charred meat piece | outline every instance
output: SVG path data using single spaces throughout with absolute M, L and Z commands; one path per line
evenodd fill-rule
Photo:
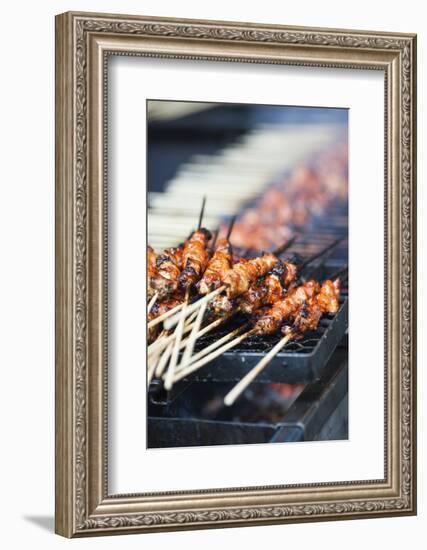
M 270 305 L 283 297 L 284 293 L 284 289 L 280 281 L 276 275 L 269 274 L 264 277 L 261 282 L 255 286 L 250 287 L 248 291 L 241 295 L 238 299 L 238 304 L 241 311 L 247 314 L 252 314 L 262 306 L 265 305 Z
M 232 268 L 227 271 L 224 277 L 224 282 L 227 286 L 227 296 L 230 298 L 234 298 L 248 291 L 251 285 L 271 270 L 278 263 L 278 258 L 274 255 L 270 253 L 266 253 L 259 257 L 248 260 L 241 260 L 235 264 Z
M 238 299 L 238 303 L 241 311 L 248 314 L 251 314 L 262 306 L 271 305 L 284 297 L 287 289 L 296 279 L 297 271 L 297 267 L 292 263 L 279 260 L 270 272 L 263 278 L 257 282 L 256 286 L 251 286 L 248 291 L 241 295 Z
M 147 295 L 149 300 L 154 294 L 154 290 L 151 284 L 152 280 L 156 276 L 157 272 L 156 265 L 156 256 L 154 251 L 152 247 L 148 245 L 147 250 Z
M 200 294 L 207 294 L 221 286 L 225 273 L 232 267 L 232 251 L 231 246 L 228 240 L 224 238 L 218 240 L 213 256 L 209 261 L 202 277 L 197 284 L 197 289 Z
M 282 328 L 282 333 L 287 333 L 290 331 L 295 335 L 302 335 L 308 330 L 316 330 L 322 315 L 327 314 L 336 313 L 339 308 L 340 285 L 339 278 L 334 281 L 326 280 L 322 285 L 319 291 L 310 297 L 299 309 L 294 317 L 292 326 L 288 325 Z
M 258 334 L 270 334 L 279 330 L 284 320 L 289 318 L 293 314 L 319 290 L 320 286 L 316 281 L 310 280 L 290 291 L 284 299 L 276 301 L 267 312 L 258 319 L 255 324 L 255 329 Z
M 229 299 L 225 294 L 221 294 L 216 296 L 209 302 L 208 307 L 208 314 L 211 319 L 222 317 L 231 313 L 235 310 L 235 305 L 234 301 Z
M 189 239 L 185 242 L 182 255 L 182 264 L 183 268 L 178 280 L 178 285 L 181 290 L 186 290 L 196 283 L 200 278 L 204 272 L 208 264 L 209 256 L 207 249 L 207 244 L 211 236 L 210 232 L 206 229 L 202 228 L 193 232 Z
M 183 246 L 182 245 L 178 247 L 172 247 L 166 250 L 161 254 L 157 257 L 156 264 L 157 269 L 164 277 L 176 280 L 178 279 L 180 272 L 182 268 Z

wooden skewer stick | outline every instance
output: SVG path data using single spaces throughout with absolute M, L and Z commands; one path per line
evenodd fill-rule
M 186 347 L 181 360 L 180 366 L 184 366 L 190 362 L 196 340 L 197 340 L 198 334 L 207 306 L 207 301 L 199 308 L 195 322 L 193 323 L 193 327 L 188 339 Z
M 180 318 L 175 331 L 175 340 L 168 369 L 166 373 L 164 386 L 167 391 L 171 390 L 173 385 L 173 381 L 175 370 L 177 364 L 180 345 L 182 338 L 185 321 L 187 314 L 187 308 L 189 296 L 189 289 L 187 289 L 183 307 L 180 313 Z
M 206 196 L 203 196 L 201 209 L 200 211 L 198 225 L 198 229 L 201 229 L 201 225 L 202 225 L 205 208 L 206 202 Z
M 221 324 L 227 321 L 234 313 L 229 313 L 219 318 L 207 325 L 198 332 L 197 337 L 198 338 L 204 335 L 212 330 Z
M 276 344 L 263 358 L 259 363 L 242 378 L 224 398 L 224 404 L 227 406 L 231 406 L 240 395 L 269 363 L 273 358 L 289 341 L 292 338 L 293 334 L 289 333 Z
M 233 315 L 229 314 L 225 316 L 214 321 L 200 330 L 197 334 L 196 339 L 197 339 L 204 335 L 218 326 L 223 323 Z M 187 338 L 183 340 L 182 339 L 180 345 L 180 349 L 184 348 L 188 342 L 188 338 Z M 175 372 L 177 373 L 181 371 L 185 365 L 182 368 L 181 364 L 176 366 Z M 206 350 L 202 350 L 204 351 L 203 356 L 206 352 Z M 191 358 L 194 360 L 195 355 Z M 173 339 L 176 336 L 172 335 Z
M 197 339 L 201 337 L 206 334 L 225 322 L 232 317 L 233 313 L 229 313 L 223 317 L 219 318 L 207 325 L 198 332 L 196 338 Z M 193 362 L 206 353 L 207 347 L 203 350 L 205 353 L 202 354 L 199 352 L 191 358 L 191 362 Z M 187 366 L 181 364 L 177 366 L 176 373 L 180 372 L 181 370 Z M 182 341 L 186 344 L 187 340 Z
M 158 361 L 156 361 L 157 364 L 155 372 L 156 377 L 160 377 L 163 373 L 168 361 L 174 347 L 174 341 L 177 335 L 178 326 L 174 332 L 169 338 L 166 344 L 167 348 L 163 353 Z M 155 351 L 158 357 L 162 352 L 163 348 L 162 348 Z M 193 314 L 189 319 L 189 321 L 193 320 L 196 314 Z
M 177 313 L 183 308 L 184 304 L 185 303 L 181 303 L 176 306 L 170 310 L 152 320 L 147 324 L 148 328 L 153 328 L 151 327 L 155 326 L 169 317 Z
M 169 333 L 165 330 L 162 330 L 155 340 L 150 344 L 147 347 L 147 355 L 151 355 L 156 351 L 159 346 L 158 344 L 166 337 L 167 337 Z
M 155 376 L 159 379 L 162 375 L 172 352 L 173 346 L 174 345 L 173 341 L 171 341 L 166 348 L 160 358 L 160 359 L 157 364 L 155 371 Z
M 244 340 L 250 336 L 254 333 L 254 328 L 248 331 L 235 338 L 230 342 L 212 352 L 205 356 L 200 360 L 190 364 L 187 368 L 181 370 L 175 377 L 174 382 L 178 381 L 205 365 L 217 357 L 221 355 Z M 242 326 L 226 336 L 228 336 L 237 334 L 242 328 Z
M 222 286 L 201 298 L 186 307 L 186 314 L 188 315 L 192 313 L 201 307 L 203 303 L 211 301 L 214 297 L 222 292 L 227 287 L 223 284 Z M 174 317 L 166 320 L 164 324 L 165 329 L 169 330 L 175 326 L 181 318 L 180 314 L 172 316 Z M 178 306 L 181 310 L 182 305 Z
M 297 237 L 297 235 L 294 235 L 292 238 L 288 239 L 286 243 L 275 249 L 272 253 L 273 254 L 276 256 L 280 256 L 284 252 L 293 245 Z
M 346 238 L 344 237 L 340 237 L 327 246 L 319 252 L 306 259 L 299 267 L 300 272 L 309 264 L 313 262 L 315 260 L 323 256 L 329 252 L 330 252 L 339 244 Z
M 247 326 L 245 324 L 243 327 L 239 327 L 233 331 L 228 333 L 205 348 L 204 348 L 190 358 L 190 360 L 186 365 L 182 362 L 176 372 L 177 376 L 182 370 L 185 370 L 186 368 L 207 355 L 212 351 L 213 351 L 233 338 Z
M 149 314 L 152 308 L 157 300 L 159 295 L 157 291 L 153 296 L 148 304 L 147 309 L 147 314 Z
M 175 339 L 174 333 L 170 334 L 165 329 L 154 342 L 148 346 L 147 350 L 149 356 L 153 354 L 166 348 L 169 342 Z M 197 312 L 195 312 L 187 318 L 183 331 L 184 334 L 190 331 L 194 327 L 194 322 L 193 322 L 197 315 Z

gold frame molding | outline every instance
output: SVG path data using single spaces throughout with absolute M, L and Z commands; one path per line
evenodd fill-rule
M 56 532 L 66 537 L 312 521 L 416 514 L 416 189 L 416 35 L 409 34 L 262 25 L 230 22 L 186 20 L 71 12 L 56 16 L 56 510 Z M 386 206 L 385 210 L 386 346 L 385 379 L 385 479 L 354 482 L 122 495 L 107 494 L 106 324 L 105 246 L 106 162 L 106 71 L 108 55 L 132 55 L 202 60 L 381 70 L 385 76 L 385 172 Z

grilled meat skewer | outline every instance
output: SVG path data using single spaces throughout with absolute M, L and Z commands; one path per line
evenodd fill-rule
M 251 314 L 264 305 L 270 305 L 283 298 L 292 283 L 296 282 L 297 274 L 297 268 L 295 264 L 288 262 L 279 260 L 270 272 L 259 282 L 255 285 L 250 287 L 249 290 L 238 298 L 239 310 L 245 313 Z
M 196 286 L 198 290 L 199 294 L 205 295 L 221 286 L 223 276 L 232 266 L 232 249 L 228 239 L 222 238 L 217 241 L 214 253 L 208 263 L 205 271 L 202 277 Z
M 183 246 L 166 249 L 162 254 L 157 256 L 156 261 L 156 275 L 151 278 L 151 287 L 159 293 L 159 297 L 162 299 L 172 295 L 178 288 L 178 279 L 181 272 L 182 266 Z
M 195 284 L 203 274 L 208 264 L 209 256 L 207 249 L 207 244 L 211 237 L 210 232 L 206 229 L 202 228 L 193 232 L 189 239 L 184 244 L 182 255 L 182 271 L 178 278 L 178 285 L 181 290 L 186 290 Z
M 241 259 L 230 269 L 224 274 L 223 282 L 227 287 L 226 292 L 228 298 L 234 298 L 249 290 L 250 285 L 254 283 L 256 280 L 265 275 L 276 265 L 279 260 L 276 256 L 271 253 L 265 253 L 262 256 L 250 259 Z

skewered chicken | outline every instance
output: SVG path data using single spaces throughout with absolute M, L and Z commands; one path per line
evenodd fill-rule
M 185 290 L 189 288 L 197 282 L 203 274 L 208 263 L 209 257 L 207 249 L 207 244 L 211 236 L 210 232 L 206 229 L 202 228 L 193 232 L 189 239 L 185 242 L 182 254 L 182 264 L 183 268 L 181 273 L 178 278 L 178 285 L 180 289 Z
M 232 267 L 232 262 L 233 262 L 231 246 L 228 239 L 222 238 L 219 239 L 215 248 L 215 251 L 212 257 L 209 261 L 205 271 L 201 279 L 197 284 L 197 288 L 200 294 L 207 294 L 212 291 L 221 286 L 224 274 Z
M 279 260 L 270 272 L 254 286 L 251 286 L 248 291 L 238 297 L 238 305 L 241 311 L 248 314 L 252 313 L 263 305 L 270 305 L 283 298 L 286 291 L 296 279 L 297 273 L 297 268 L 295 264 Z

